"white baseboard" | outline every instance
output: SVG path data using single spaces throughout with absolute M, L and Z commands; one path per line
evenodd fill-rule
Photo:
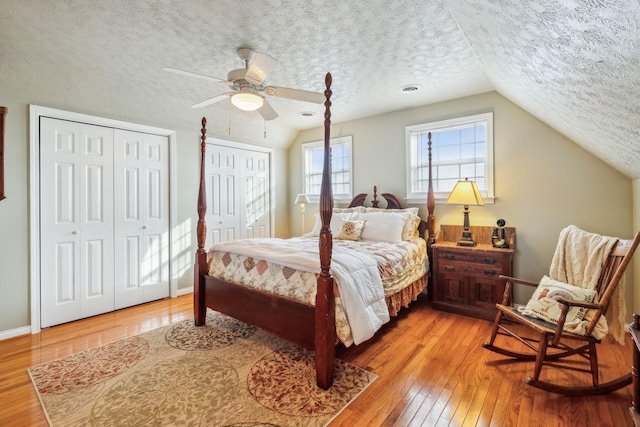
M 177 296 L 180 296 L 188 294 L 193 293 L 193 289 L 192 287 L 188 287 L 190 288 L 177 289 Z
M 18 328 L 14 329 L 5 331 L 0 331 L 0 340 L 11 338 L 22 335 L 30 334 L 31 332 L 31 327 L 29 326 L 25 326 Z

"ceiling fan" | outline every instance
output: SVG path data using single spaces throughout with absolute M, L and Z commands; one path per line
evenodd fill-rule
M 229 72 L 226 80 L 214 77 L 168 67 L 162 68 L 165 71 L 227 85 L 231 91 L 213 97 L 195 104 L 190 108 L 200 108 L 230 98 L 232 104 L 243 111 L 258 111 L 266 121 L 279 117 L 262 94 L 313 103 L 322 104 L 325 100 L 324 94 L 310 91 L 274 86 L 265 86 L 264 83 L 267 76 L 276 65 L 278 61 L 269 55 L 255 51 L 249 48 L 238 48 L 237 52 L 244 64 L 244 68 L 236 69 Z

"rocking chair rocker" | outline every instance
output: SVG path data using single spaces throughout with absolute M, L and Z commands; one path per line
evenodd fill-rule
M 612 297 L 640 241 L 640 232 L 631 240 L 618 240 L 608 245 L 614 245 L 607 256 L 605 251 L 597 268 L 602 270 L 594 288 L 596 293 L 592 303 L 561 297 L 556 299 L 560 309 L 557 324 L 523 314 L 520 310 L 510 305 L 511 289 L 514 283 L 537 287 L 541 285 L 536 283 L 510 277 L 501 276 L 506 282 L 502 303 L 496 304 L 497 312 L 489 341 L 483 344 L 484 348 L 509 357 L 525 361 L 535 361 L 533 376 L 526 378 L 525 382 L 530 385 L 547 391 L 570 396 L 583 396 L 609 393 L 630 384 L 632 380 L 630 373 L 601 385 L 599 379 L 598 362 L 596 346 L 604 336 L 595 329 L 599 320 L 604 314 L 612 301 Z M 591 374 L 591 385 L 577 386 L 550 383 L 540 379 L 542 366 L 552 366 Z M 567 319 L 570 309 L 576 307 L 589 310 L 582 321 L 582 331 L 575 331 Z M 531 350 L 523 352 L 515 351 L 496 345 L 497 336 L 516 339 Z M 559 256 L 565 255 L 563 251 L 559 251 L 564 233 L 571 228 L 593 237 L 611 239 L 582 231 L 571 225 L 561 233 L 552 268 Z M 567 357 L 577 355 L 589 361 L 589 368 L 576 365 L 575 357 L 568 361 Z M 577 265 L 572 260 L 560 260 L 560 264 L 567 265 L 569 270 Z M 573 250 L 569 247 L 568 254 Z

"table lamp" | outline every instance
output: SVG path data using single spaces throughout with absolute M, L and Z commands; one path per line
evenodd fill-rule
M 477 244 L 473 241 L 469 223 L 469 205 L 478 205 L 483 206 L 485 203 L 474 181 L 469 181 L 467 177 L 465 180 L 458 181 L 447 199 L 446 204 L 453 204 L 464 205 L 464 223 L 461 238 L 457 243 L 458 246 L 474 246 Z

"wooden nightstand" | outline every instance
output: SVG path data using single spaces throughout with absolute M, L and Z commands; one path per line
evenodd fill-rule
M 511 227 L 505 228 L 506 234 L 506 240 L 511 243 L 509 248 L 494 248 L 490 243 L 492 227 L 471 227 L 474 240 L 479 243 L 474 247 L 457 246 L 456 242 L 460 235 L 461 227 L 442 225 L 436 243 L 432 246 L 433 280 L 433 304 L 434 308 L 459 314 L 490 320 L 494 320 L 496 312 L 495 304 L 501 302 L 504 291 L 504 281 L 498 279 L 500 275 L 511 276 L 515 239 L 515 229 Z

